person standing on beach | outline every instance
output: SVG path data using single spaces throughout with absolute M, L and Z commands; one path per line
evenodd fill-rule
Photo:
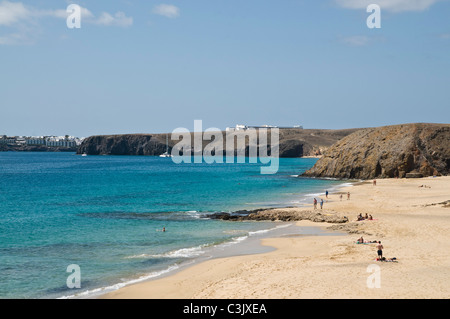
M 321 210 L 323 207 L 323 199 L 321 199 L 320 206 Z
M 314 204 L 314 209 L 317 209 L 317 201 L 315 197 L 313 202 Z
M 350 198 L 350 192 L 348 192 L 347 195 L 347 200 L 351 199 Z
M 326 190 L 326 198 L 328 198 L 328 190 Z
M 381 260 L 382 258 L 383 252 L 382 254 L 383 246 L 381 243 L 381 241 L 378 241 L 378 243 L 376 247 L 377 248 L 378 260 Z

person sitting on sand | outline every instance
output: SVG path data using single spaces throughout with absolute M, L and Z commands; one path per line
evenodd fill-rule
M 368 220 L 373 220 L 372 214 L 371 216 L 369 213 Z
M 364 243 L 364 240 L 362 236 L 357 240 L 357 243 Z
M 366 212 L 364 219 L 368 219 L 369 217 L 367 213 Z

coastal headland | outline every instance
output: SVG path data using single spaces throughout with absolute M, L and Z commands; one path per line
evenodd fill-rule
M 357 179 L 418 177 L 446 175 L 450 175 L 450 124 L 422 123 L 411 123 L 363 129 L 355 132 L 343 138 L 330 147 L 312 168 L 301 175 L 307 177 L 332 177 L 342 179 Z
M 111 135 L 97 135 L 86 138 L 77 150 L 77 154 L 98 155 L 149 155 L 157 156 L 165 153 L 167 146 L 170 153 L 174 146 L 179 141 L 171 139 L 171 133 L 159 134 L 133 134 Z M 359 129 L 326 130 L 324 129 L 279 129 L 279 157 L 294 157 L 321 156 L 323 152 L 336 142 Z M 235 147 L 235 153 L 241 152 L 247 155 L 249 155 L 247 131 L 238 131 L 232 133 L 239 137 L 247 138 L 246 143 L 241 150 L 237 144 Z M 217 146 L 218 141 L 202 140 L 203 148 L 208 145 L 211 147 Z M 225 135 L 228 132 L 222 131 L 222 142 L 226 141 Z M 192 139 L 189 144 L 194 146 L 194 134 L 190 134 Z M 225 145 L 221 143 L 220 148 L 225 150 Z
M 334 223 L 320 221 L 314 222 L 307 218 L 294 222 L 301 226 L 319 226 L 327 231 L 342 234 L 334 236 L 312 236 L 302 235 L 262 239 L 262 244 L 277 249 L 267 253 L 212 259 L 193 266 L 169 276 L 128 286 L 101 296 L 101 298 L 195 299 L 206 298 L 226 299 L 230 298 L 245 299 L 282 298 L 291 299 L 330 298 L 383 299 L 450 298 L 450 242 L 447 237 L 450 226 L 450 176 L 408 179 L 379 179 L 375 184 L 371 181 L 364 181 L 337 190 L 332 193 L 318 197 L 324 200 L 324 209 L 308 207 L 265 210 L 260 213 L 277 223 L 275 216 L 284 214 L 301 215 L 311 212 L 325 216 L 345 217 L 349 221 Z M 377 250 L 375 241 L 381 241 L 386 261 L 377 261 Z M 372 215 L 373 219 L 357 220 L 360 215 Z M 365 243 L 356 243 L 362 236 Z M 347 193 L 352 194 L 347 200 Z

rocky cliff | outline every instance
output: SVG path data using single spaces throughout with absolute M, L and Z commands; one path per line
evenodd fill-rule
M 414 177 L 438 175 L 448 175 L 450 171 L 450 124 L 436 124 L 416 123 L 408 124 L 370 128 L 359 130 L 345 137 L 324 152 L 322 158 L 318 160 L 314 167 L 307 171 L 301 176 L 314 177 L 332 177 L 350 179 L 366 179 L 396 177 Z
M 122 135 L 106 135 L 92 136 L 85 139 L 77 151 L 78 154 L 99 155 L 160 155 L 166 151 L 166 134 L 126 134 Z M 325 150 L 342 138 L 358 130 L 359 129 L 330 130 L 310 129 L 279 129 L 279 153 L 280 157 L 293 157 L 314 156 L 319 155 Z M 207 140 L 203 142 L 203 148 L 207 145 L 213 146 L 221 141 L 211 141 Z M 169 134 L 169 150 L 180 141 L 175 140 L 171 140 L 171 134 Z M 224 150 L 226 145 L 225 132 L 221 132 L 223 138 L 221 143 Z M 244 152 L 248 155 L 248 137 Z M 234 133 L 238 135 L 247 133 L 243 131 Z M 235 153 L 239 147 L 235 146 Z M 193 145 L 192 137 L 190 143 Z M 270 143 L 270 135 L 268 140 Z
M 92 136 L 85 139 L 77 150 L 77 154 L 100 155 L 160 155 L 166 151 L 166 145 L 165 138 L 159 135 L 133 134 L 128 134 L 126 135 L 114 135 Z

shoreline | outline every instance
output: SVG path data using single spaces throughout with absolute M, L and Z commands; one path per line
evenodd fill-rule
M 272 237 L 295 236 L 288 228 L 296 228 L 303 233 L 299 234 L 297 231 L 297 236 L 306 236 L 310 235 L 319 236 L 324 236 L 335 235 L 321 226 L 318 221 L 303 225 L 296 225 L 294 219 L 283 220 L 253 219 L 215 218 L 214 215 L 224 215 L 232 216 L 236 214 L 241 217 L 243 213 L 264 212 L 268 212 L 288 209 L 301 209 L 307 211 L 306 219 L 310 218 L 315 215 L 309 207 L 312 207 L 308 199 L 318 195 L 317 193 L 309 193 L 302 195 L 305 197 L 305 201 L 295 206 L 288 206 L 284 205 L 248 210 L 239 210 L 228 213 L 226 212 L 206 214 L 203 218 L 213 219 L 230 220 L 230 222 L 238 222 L 243 221 L 272 223 L 273 227 L 263 230 L 257 232 L 264 234 L 253 237 L 252 232 L 248 235 L 244 242 L 239 238 L 234 238 L 223 243 L 207 247 L 203 253 L 207 256 L 201 255 L 189 260 L 184 261 L 179 264 L 170 265 L 165 269 L 154 271 L 136 278 L 130 278 L 125 282 L 121 282 L 107 286 L 96 288 L 79 293 L 59 297 L 59 299 L 94 299 L 101 298 L 120 289 L 133 285 L 149 282 L 165 278 L 174 275 L 179 272 L 203 262 L 219 258 L 224 258 L 237 256 L 241 256 L 243 249 L 247 251 L 246 255 L 253 255 L 274 250 L 276 248 L 262 244 L 262 240 Z M 340 184 L 332 185 L 327 189 L 332 190 L 348 187 L 361 181 L 357 180 L 342 180 Z M 227 246 L 227 254 L 216 250 L 223 250 L 220 246 Z M 253 241 L 249 245 L 246 241 Z M 318 209 L 317 214 L 321 215 Z M 325 194 L 325 188 L 322 193 Z M 258 243 L 254 243 L 257 239 Z
M 204 261 L 165 277 L 130 285 L 100 296 L 101 299 L 165 299 L 169 298 L 178 299 L 279 298 L 297 299 L 320 298 L 450 298 L 450 244 L 446 238 L 449 227 L 450 208 L 445 206 L 450 196 L 444 191 L 450 188 L 450 176 L 413 179 L 381 179 L 375 187 L 367 180 L 344 189 L 351 192 L 351 198 L 340 201 L 338 195 L 342 188 L 334 190 L 323 207 L 350 216 L 349 223 L 337 224 L 319 223 L 308 221 L 297 221 L 296 226 L 312 226 L 345 234 L 333 236 L 292 236 L 261 239 L 261 245 L 272 247 L 272 251 L 258 254 L 227 257 Z M 374 244 L 359 245 L 354 243 L 362 235 L 367 241 L 382 240 L 387 258 L 395 257 L 397 262 L 378 262 Z M 380 267 L 381 288 L 370 288 L 368 282 L 368 268 Z M 374 221 L 355 221 L 357 215 L 367 213 L 373 214 Z
M 161 271 L 157 274 L 151 273 L 143 277 L 130 280 L 126 283 L 113 285 L 109 287 L 94 289 L 94 291 L 111 290 L 106 292 L 89 293 L 83 298 L 92 299 L 108 299 L 120 290 L 132 286 L 149 283 L 177 275 L 177 273 L 188 270 L 193 267 L 206 262 L 217 259 L 257 255 L 277 250 L 278 248 L 270 244 L 265 244 L 265 241 L 277 238 L 290 237 L 321 236 L 341 236 L 346 234 L 332 229 L 333 221 L 312 221 L 316 214 L 320 216 L 323 213 L 337 214 L 335 211 L 322 210 L 317 209 L 315 214 L 312 210 L 313 205 L 306 201 L 309 198 L 319 197 L 318 193 L 309 193 L 302 195 L 306 198 L 304 202 L 296 206 L 287 206 L 283 205 L 272 207 L 262 208 L 250 210 L 239 210 L 228 213 L 224 212 L 214 213 L 206 215 L 204 217 L 221 220 L 227 220 L 238 223 L 243 221 L 262 222 L 271 222 L 275 227 L 262 231 L 267 234 L 253 240 L 258 240 L 258 243 L 252 242 L 252 248 L 244 255 L 242 255 L 242 245 L 249 245 L 241 242 L 237 243 L 226 242 L 225 245 L 230 244 L 230 251 L 227 256 L 220 256 L 220 254 L 206 258 L 198 257 L 192 260 L 182 262 L 180 265 L 171 266 L 166 270 Z M 301 220 L 296 220 L 291 218 L 283 219 L 269 219 L 266 217 L 259 218 L 223 218 L 223 215 L 232 216 L 241 216 L 245 213 L 247 217 L 251 214 L 258 213 L 262 214 L 282 211 L 286 212 L 290 215 L 289 210 L 300 210 L 307 213 Z M 347 180 L 338 180 L 342 183 L 328 187 L 331 192 L 337 192 L 357 184 L 364 183 L 364 181 L 352 179 Z M 286 232 L 278 233 L 278 235 L 272 236 L 281 224 L 304 231 L 304 233 L 298 233 L 294 234 Z M 320 179 L 336 181 L 338 179 L 328 178 L 318 178 Z M 211 249 L 217 249 L 221 244 L 209 248 Z M 120 288 L 107 289 L 115 286 L 123 286 Z M 69 296 L 69 298 L 81 298 L 76 296 Z M 323 189 L 324 198 L 326 189 Z M 136 299 L 140 297 L 132 297 L 132 299 Z
M 130 279 L 125 282 L 114 284 L 104 287 L 96 288 L 76 294 L 60 297 L 57 299 L 103 299 L 107 295 L 129 286 L 143 284 L 158 280 L 162 280 L 195 266 L 215 259 L 230 258 L 242 256 L 249 256 L 273 252 L 276 248 L 269 245 L 263 245 L 262 241 L 272 238 L 282 238 L 308 236 L 338 236 L 344 234 L 338 232 L 327 230 L 319 225 L 315 222 L 307 223 L 300 225 L 294 222 L 280 221 L 270 221 L 266 220 L 262 222 L 271 223 L 273 227 L 266 229 L 250 232 L 249 235 L 241 237 L 228 241 L 203 248 L 203 254 L 197 256 L 177 264 L 171 265 L 167 268 L 162 270 L 149 273 L 138 278 Z M 240 221 L 231 221 L 235 223 Z
M 129 287 L 150 284 L 156 281 L 160 281 L 171 280 L 172 277 L 196 267 L 217 260 L 239 258 L 251 258 L 254 256 L 273 252 L 278 249 L 270 244 L 265 244 L 265 241 L 280 238 L 299 238 L 311 236 L 318 237 L 343 236 L 344 233 L 325 228 L 331 224 L 324 222 L 314 222 L 305 220 L 299 223 L 282 221 L 270 221 L 266 220 L 264 221 L 273 223 L 274 227 L 270 229 L 265 230 L 266 234 L 252 238 L 246 238 L 245 242 L 233 243 L 227 242 L 209 247 L 207 255 L 198 257 L 191 260 L 185 261 L 178 265 L 169 267 L 166 271 L 162 271 L 158 274 L 153 276 L 150 274 L 144 279 L 139 278 L 123 284 L 123 287 L 104 292 L 83 294 L 79 296 L 69 296 L 68 299 L 76 299 L 80 298 L 91 299 L 109 299 L 117 293 Z M 105 290 L 110 287 L 103 287 L 95 290 Z M 165 297 L 156 297 L 152 299 L 165 299 Z M 131 299 L 139 299 L 140 297 L 133 296 Z M 292 230 L 287 232 L 286 227 Z M 177 297 L 169 297 L 171 298 L 180 299 Z M 223 245 L 227 248 L 219 247 Z M 236 223 L 241 221 L 232 221 Z

